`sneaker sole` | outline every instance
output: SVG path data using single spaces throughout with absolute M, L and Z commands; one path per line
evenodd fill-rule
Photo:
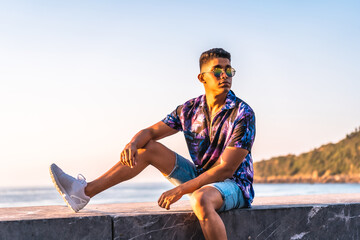
M 56 174 L 53 174 L 51 166 L 50 165 L 49 172 L 50 170 L 50 175 L 53 183 L 54 183 L 56 189 L 59 193 L 67 205 L 73 212 L 77 213 L 78 211 L 79 210 L 75 210 L 71 205 L 72 201 L 68 196 L 68 195 L 65 190 L 64 190 L 60 184 L 58 184 L 57 179 L 55 175 Z

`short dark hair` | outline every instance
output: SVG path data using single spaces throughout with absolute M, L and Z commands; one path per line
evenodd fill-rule
M 214 58 L 225 58 L 229 59 L 230 62 L 231 60 L 231 54 L 223 49 L 221 48 L 213 48 L 209 50 L 202 53 L 199 60 L 200 68 L 201 70 L 202 65 L 209 61 L 210 60 Z

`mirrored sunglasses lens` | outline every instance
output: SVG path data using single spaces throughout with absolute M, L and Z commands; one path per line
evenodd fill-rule
M 233 77 L 235 74 L 235 70 L 232 68 L 227 68 L 225 71 L 228 77 Z
M 221 76 L 222 70 L 221 68 L 215 68 L 213 71 L 215 77 L 217 77 L 217 78 Z
M 227 76 L 230 77 L 232 77 L 232 69 L 231 68 L 227 68 L 225 71 Z

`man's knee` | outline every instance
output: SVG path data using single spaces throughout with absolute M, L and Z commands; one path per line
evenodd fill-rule
M 216 198 L 217 198 L 216 194 L 214 192 L 215 189 L 209 189 L 212 187 L 204 187 L 206 188 L 201 188 L 193 192 L 193 193 L 190 200 L 192 208 L 194 212 L 199 219 L 200 220 L 205 220 L 207 217 L 209 212 L 211 212 L 215 210 L 217 204 L 215 204 L 217 200 Z
M 158 148 L 159 144 L 157 141 L 151 140 L 144 146 L 144 148 L 143 149 L 149 152 L 153 152 Z
M 206 199 L 204 195 L 206 194 L 204 192 L 201 188 L 193 192 L 190 199 L 191 205 L 194 211 L 197 208 L 202 208 L 206 203 Z
M 148 159 L 149 157 L 150 156 L 156 154 L 159 147 L 159 143 L 153 140 L 150 140 L 143 148 L 139 149 L 138 150 L 138 154 L 142 154 L 147 156 Z
M 153 161 L 154 157 L 159 156 L 160 150 L 161 152 L 161 147 L 162 145 L 156 141 L 152 140 L 151 140 L 142 148 L 137 150 L 137 154 L 141 156 L 140 158 L 142 158 L 147 162 L 150 164 L 152 164 L 152 159 Z

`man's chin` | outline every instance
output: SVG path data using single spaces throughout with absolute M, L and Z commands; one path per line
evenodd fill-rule
M 231 89 L 231 87 L 226 86 L 226 87 L 224 86 L 222 87 L 218 87 L 220 88 L 209 90 L 211 89 L 206 90 L 205 88 L 205 91 L 209 93 L 212 92 L 216 94 L 217 95 L 227 94 Z
M 231 86 L 223 86 L 222 88 L 224 91 L 229 92 L 231 90 Z
M 220 92 L 219 90 L 220 94 L 228 94 L 228 92 L 232 89 L 229 87 L 224 88 L 226 87 L 222 88 L 221 88 Z

